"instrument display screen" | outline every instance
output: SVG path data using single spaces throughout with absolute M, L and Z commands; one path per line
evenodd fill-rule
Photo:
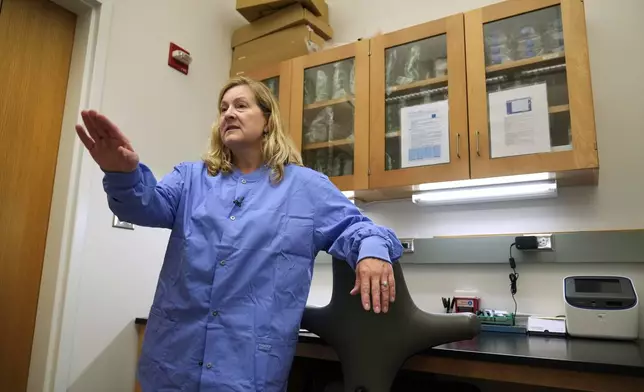
M 575 291 L 581 293 L 621 293 L 622 291 L 620 280 L 616 279 L 585 279 L 575 279 Z

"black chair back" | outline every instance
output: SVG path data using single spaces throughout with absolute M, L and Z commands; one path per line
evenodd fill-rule
M 355 272 L 345 261 L 333 258 L 333 288 L 331 301 L 327 306 L 319 308 L 307 307 L 304 313 L 301 327 L 319 336 L 334 348 L 340 360 L 344 376 L 345 392 L 389 392 L 394 379 L 398 371 L 407 359 L 417 353 L 442 344 L 474 338 L 480 332 L 480 323 L 474 314 L 467 313 L 453 314 L 433 314 L 422 311 L 414 304 L 405 282 L 400 263 L 394 263 L 393 268 L 396 281 L 396 301 L 392 304 L 387 314 L 363 311 L 360 295 L 353 296 L 349 294 L 355 282 Z

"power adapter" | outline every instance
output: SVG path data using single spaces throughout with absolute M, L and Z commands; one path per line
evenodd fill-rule
M 509 263 L 511 268 L 513 272 L 509 274 L 510 286 L 510 290 L 515 307 L 514 310 L 514 316 L 516 317 L 518 306 L 515 296 L 518 290 L 517 283 L 519 278 L 519 274 L 516 270 L 516 262 L 512 254 L 512 247 L 516 247 L 517 250 L 535 250 L 539 248 L 538 238 L 535 236 L 519 236 L 515 238 L 515 242 L 510 245 L 509 253 Z
M 517 250 L 534 250 L 538 249 L 538 240 L 536 236 L 517 236 L 519 237 L 515 237 L 515 245 Z

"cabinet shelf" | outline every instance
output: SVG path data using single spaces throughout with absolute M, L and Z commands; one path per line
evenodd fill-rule
M 401 136 L 401 131 L 393 131 L 395 132 L 390 132 L 385 134 L 385 137 L 388 139 L 393 138 L 397 138 Z
M 350 145 L 354 144 L 354 138 L 347 138 L 349 139 L 344 139 L 332 141 L 322 142 L 311 143 L 303 145 L 303 150 L 312 150 L 332 147 L 336 147 Z
M 488 66 L 485 69 L 487 73 L 491 73 L 495 72 L 511 70 L 517 68 L 533 65 L 539 64 L 543 64 L 555 61 L 556 60 L 562 59 L 566 56 L 564 52 L 559 52 L 546 55 L 533 57 L 525 59 L 514 61 L 510 61 L 499 64 Z
M 427 79 L 421 80 L 407 84 L 394 86 L 387 88 L 387 90 L 390 94 L 393 93 L 402 92 L 418 88 L 431 86 L 437 84 L 443 83 L 448 81 L 448 75 Z
M 568 112 L 569 110 L 569 105 L 567 104 L 563 105 L 551 106 L 549 108 L 549 113 L 551 114 L 564 112 Z
M 353 97 L 341 97 L 343 98 L 331 99 L 333 100 L 328 100 L 317 102 L 310 104 L 304 106 L 304 110 L 308 110 L 317 109 L 329 106 L 345 103 L 352 103 L 352 101 Z

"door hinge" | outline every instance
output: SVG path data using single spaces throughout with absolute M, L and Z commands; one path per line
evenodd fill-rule
M 594 148 L 596 152 L 598 150 L 597 143 L 598 142 L 594 142 Z
M 372 175 L 371 174 L 371 171 L 369 167 L 368 169 L 368 176 Z

